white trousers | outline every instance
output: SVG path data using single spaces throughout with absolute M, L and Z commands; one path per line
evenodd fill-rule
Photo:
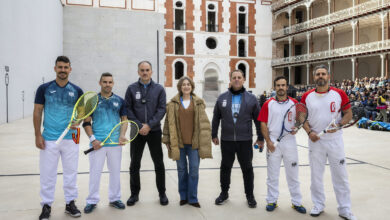
M 299 165 L 297 147 L 295 138 L 284 138 L 278 145 L 273 153 L 267 152 L 267 195 L 266 199 L 267 203 L 276 203 L 278 199 L 279 193 L 279 181 L 281 161 L 283 160 L 283 162 L 285 169 L 286 177 L 291 197 L 291 203 L 298 206 L 302 205 L 302 197 L 300 189 L 300 183 L 298 178 L 299 172 Z
M 90 172 L 89 187 L 89 194 L 86 200 L 87 204 L 96 204 L 100 201 L 99 191 L 101 174 L 103 169 L 106 158 L 107 158 L 107 167 L 109 171 L 109 190 L 108 194 L 109 202 L 119 201 L 121 197 L 120 182 L 120 175 L 122 152 L 122 146 L 117 146 L 115 147 L 103 147 L 96 151 L 92 151 L 89 155 Z
M 311 172 L 311 195 L 314 206 L 320 210 L 325 209 L 325 195 L 324 190 L 323 177 L 327 160 L 329 161 L 330 168 L 333 186 L 338 204 L 338 211 L 340 215 L 348 215 L 351 211 L 350 189 L 349 188 L 348 176 L 346 168 L 346 163 L 343 140 L 341 135 L 327 140 L 321 139 L 314 143 L 309 140 L 309 156 Z
M 75 144 L 73 140 L 64 140 L 58 145 L 55 144 L 55 141 L 45 141 L 45 149 L 40 151 L 40 187 L 41 205 L 48 204 L 50 207 L 54 200 L 55 187 L 57 178 L 57 170 L 59 158 L 61 157 L 62 164 L 63 170 L 63 187 L 65 198 L 66 203 L 69 204 L 69 202 L 77 198 L 78 194 L 77 185 L 76 186 L 77 178 L 78 165 L 79 153 L 79 145 Z

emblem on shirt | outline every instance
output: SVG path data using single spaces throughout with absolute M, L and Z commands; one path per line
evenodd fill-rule
M 117 102 L 115 102 L 113 103 L 114 107 L 118 107 L 119 105 L 119 103 Z
M 330 106 L 330 110 L 331 112 L 335 112 L 336 109 L 335 102 L 331 102 Z
M 291 122 L 292 122 L 292 112 L 288 112 L 288 121 Z
M 227 103 L 227 100 L 223 100 L 222 105 L 222 107 L 226 107 Z
M 136 93 L 136 99 L 140 99 L 141 98 L 141 94 L 138 90 Z
M 56 90 L 55 90 L 49 92 L 52 94 L 56 92 Z
M 70 97 L 74 97 L 74 92 L 70 92 L 68 93 Z

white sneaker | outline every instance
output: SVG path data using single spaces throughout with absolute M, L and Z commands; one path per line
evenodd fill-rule
M 318 209 L 318 208 L 314 206 L 311 210 L 310 215 L 313 217 L 317 217 L 324 211 L 322 209 Z
M 342 215 L 340 214 L 339 216 L 344 219 L 347 220 L 357 220 L 357 218 L 351 213 L 350 213 L 346 215 Z

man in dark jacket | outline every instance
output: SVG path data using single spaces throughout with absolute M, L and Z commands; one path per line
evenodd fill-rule
M 257 139 L 256 143 L 261 149 L 264 144 L 264 139 L 260 131 L 260 126 L 257 118 L 260 108 L 255 96 L 247 92 L 243 86 L 245 79 L 245 74 L 240 70 L 234 70 L 230 75 L 230 87 L 228 91 L 219 96 L 215 105 L 212 123 L 212 136 L 214 145 L 219 145 L 218 132 L 218 128 L 221 120 L 221 148 L 222 158 L 220 170 L 220 176 L 221 192 L 214 204 L 220 205 L 229 198 L 228 193 L 230 182 L 231 171 L 235 158 L 236 153 L 243 174 L 245 191 L 249 208 L 255 208 L 257 204 L 253 192 L 254 178 L 252 162 L 253 157 L 252 144 L 252 121 L 255 123 L 257 132 Z
M 130 156 L 131 160 L 130 167 L 130 183 L 131 195 L 127 202 L 128 207 L 133 205 L 139 200 L 138 195 L 141 188 L 140 183 L 140 166 L 143 152 L 146 142 L 148 145 L 154 165 L 156 176 L 156 184 L 159 192 L 160 202 L 161 205 L 168 205 L 168 199 L 165 193 L 165 169 L 163 161 L 163 156 L 161 140 L 162 133 L 160 122 L 164 116 L 166 111 L 166 94 L 164 89 L 161 85 L 157 84 L 151 79 L 152 69 L 150 62 L 146 61 L 141 61 L 138 65 L 139 80 L 128 87 L 125 97 L 125 106 L 127 113 L 128 119 L 136 122 L 140 130 L 138 136 L 131 142 L 130 151 Z

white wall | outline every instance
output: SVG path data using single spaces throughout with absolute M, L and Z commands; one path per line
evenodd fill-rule
M 9 95 L 9 120 L 12 121 L 23 117 L 23 112 L 22 91 L 25 90 L 24 115 L 27 116 L 32 115 L 35 91 L 42 82 L 42 78 L 46 82 L 55 78 L 55 74 L 53 70 L 55 60 L 58 55 L 62 55 L 63 50 L 62 45 L 63 40 L 62 7 L 60 0 L 0 0 L 0 28 L 1 32 L 0 37 L 0 124 L 6 122 L 6 90 L 4 80 L 5 74 L 4 65 L 10 66 Z

